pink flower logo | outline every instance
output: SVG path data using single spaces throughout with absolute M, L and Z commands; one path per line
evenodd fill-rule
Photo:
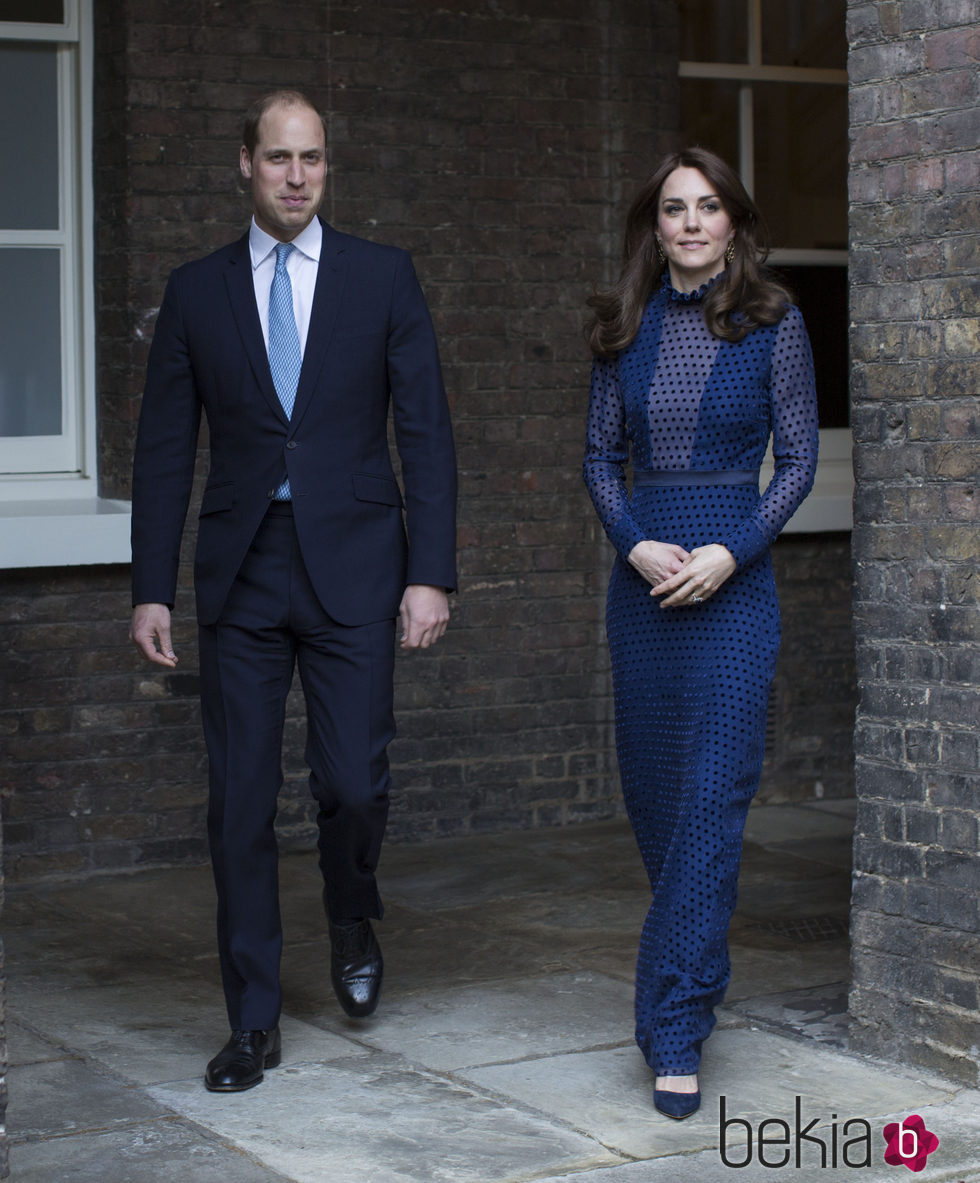
M 926 1129 L 923 1119 L 918 1115 L 912 1115 L 903 1122 L 891 1123 L 884 1127 L 883 1136 L 887 1144 L 883 1160 L 890 1165 L 903 1165 L 913 1172 L 918 1172 L 924 1169 L 927 1157 L 940 1145 L 938 1137 Z

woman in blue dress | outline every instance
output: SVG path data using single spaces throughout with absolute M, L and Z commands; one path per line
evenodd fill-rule
M 636 1039 L 656 1077 L 653 1104 L 669 1117 L 684 1118 L 698 1109 L 701 1050 L 730 977 L 726 935 L 734 908 L 744 823 L 763 762 L 767 703 L 781 627 L 768 548 L 813 485 L 818 431 L 811 350 L 801 316 L 776 278 L 762 266 L 766 251 L 760 215 L 733 170 L 714 154 L 696 147 L 665 158 L 637 196 L 627 218 L 624 269 L 616 285 L 593 296 L 589 339 L 594 355 L 584 474 L 595 509 L 617 553 L 608 591 L 607 630 L 613 673 L 617 750 L 625 802 L 650 881 L 653 898 L 641 937 L 636 976 Z M 773 478 L 760 497 L 759 470 L 771 434 L 775 465 Z M 634 468 L 631 494 L 623 472 L 628 459 Z

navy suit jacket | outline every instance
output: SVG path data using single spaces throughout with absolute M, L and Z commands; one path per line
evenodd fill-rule
M 454 588 L 456 471 L 449 415 L 433 327 L 408 253 L 343 234 L 323 223 L 322 246 L 307 340 L 293 415 L 287 420 L 274 389 L 255 301 L 248 237 L 174 271 L 168 283 L 150 351 L 135 454 L 132 510 L 133 602 L 174 604 L 180 541 L 189 502 L 202 407 L 209 427 L 210 468 L 202 500 L 195 565 L 196 614 L 204 626 L 217 621 L 232 583 L 279 482 L 289 474 L 297 534 L 308 573 L 325 611 L 342 625 L 360 625 L 394 617 L 407 582 Z M 387 434 L 389 406 L 392 411 L 405 500 L 393 473 Z

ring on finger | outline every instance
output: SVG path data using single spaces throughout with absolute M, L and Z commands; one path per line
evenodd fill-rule
M 693 603 L 699 604 L 703 602 L 703 597 L 697 594 L 693 594 L 689 597 Z

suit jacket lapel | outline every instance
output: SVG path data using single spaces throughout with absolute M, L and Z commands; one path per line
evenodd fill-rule
M 342 303 L 348 268 L 343 237 L 321 220 L 323 232 L 319 265 L 303 362 L 291 423 L 295 428 L 311 403 L 322 367 L 328 351 L 337 315 Z
M 275 389 L 268 361 L 268 357 L 257 309 L 249 248 L 249 236 L 247 232 L 239 241 L 226 269 L 225 278 L 230 302 L 242 342 L 257 384 L 273 411 L 284 423 L 288 422 Z

